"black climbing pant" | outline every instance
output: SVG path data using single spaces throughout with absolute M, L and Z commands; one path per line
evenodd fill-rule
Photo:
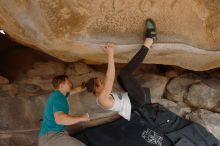
M 134 108 L 139 107 L 140 107 L 146 103 L 151 103 L 150 93 L 150 89 L 148 88 L 142 88 L 141 86 L 136 79 L 132 74 L 140 65 L 144 59 L 147 54 L 149 49 L 147 47 L 143 46 L 141 48 L 135 55 L 120 71 L 117 79 L 122 88 L 127 92 L 130 99 L 131 103 Z

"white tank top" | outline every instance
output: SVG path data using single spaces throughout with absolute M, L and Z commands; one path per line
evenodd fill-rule
M 129 97 L 127 92 L 123 92 L 125 93 L 111 93 L 112 97 L 114 98 L 114 102 L 113 106 L 109 109 L 106 109 L 109 110 L 113 111 L 118 112 L 119 116 L 120 114 L 121 116 L 129 121 L 130 120 L 131 112 L 131 105 Z M 101 104 L 99 104 L 98 99 L 98 98 L 96 99 L 97 105 L 98 105 L 102 108 L 106 110 Z

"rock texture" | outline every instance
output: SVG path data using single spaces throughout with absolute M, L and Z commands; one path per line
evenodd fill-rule
M 170 81 L 166 88 L 167 88 L 166 97 L 171 100 L 176 101 L 181 101 L 179 102 L 183 101 L 185 96 L 187 95 L 189 87 L 194 83 L 199 82 L 201 80 L 197 75 L 193 74 L 186 74 L 179 76 L 175 78 Z
M 192 112 L 194 113 L 189 114 L 190 119 L 202 125 L 206 128 L 215 136 L 219 139 L 220 139 L 220 114 L 211 112 L 206 110 L 201 109 L 199 110 Z
M 200 108 L 207 109 L 218 112 L 220 112 L 220 107 L 219 109 L 220 103 L 220 91 L 219 93 L 220 87 L 220 76 L 215 74 L 201 75 L 193 73 L 187 73 L 172 79 L 171 80 L 166 87 L 167 90 L 165 94 L 166 98 L 176 102 L 183 102 L 183 101 L 189 105 L 194 107 L 200 109 Z
M 0 85 L 3 84 L 9 84 L 9 80 L 6 78 L 2 76 L 0 76 Z
M 168 0 L 160 0 L 156 1 L 148 0 L 98 0 L 94 1 L 84 0 L 43 0 L 15 1 L 0 0 L 0 27 L 15 40 L 21 43 L 38 49 L 46 53 L 65 61 L 72 62 L 79 60 L 83 60 L 88 63 L 99 63 L 106 62 L 106 57 L 102 48 L 105 43 L 110 41 L 116 43 L 116 53 L 115 57 L 117 62 L 123 63 L 127 62 L 140 47 L 143 41 L 143 33 L 145 29 L 144 23 L 146 18 L 150 17 L 154 19 L 158 28 L 158 41 L 150 51 L 148 56 L 143 63 L 167 64 L 174 65 L 193 70 L 205 70 L 220 67 L 220 12 L 219 14 L 220 4 L 219 0 L 190 0 L 186 1 Z
M 162 98 L 163 95 L 165 91 L 167 82 L 168 82 L 168 78 L 164 76 L 152 74 L 146 74 L 148 73 L 144 74 L 142 72 L 142 75 L 139 75 L 139 83 L 141 83 L 143 88 L 144 87 L 150 88 L 151 96 L 153 98 Z
M 190 102 L 191 105 L 201 108 L 209 109 L 213 109 L 220 101 L 220 93 L 219 89 L 214 89 L 211 87 L 205 84 L 201 83 L 197 84 L 195 84 L 190 87 L 189 90 L 188 94 L 186 98 L 186 100 Z

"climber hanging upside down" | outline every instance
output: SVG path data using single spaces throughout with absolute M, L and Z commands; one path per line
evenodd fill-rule
M 142 62 L 147 54 L 149 49 L 151 48 L 153 43 L 156 39 L 156 28 L 155 24 L 152 19 L 147 19 L 146 24 L 147 31 L 146 31 L 144 44 L 141 48 L 131 60 L 128 64 L 127 64 L 121 69 L 117 79 L 121 87 L 127 92 L 121 93 L 113 93 L 112 90 L 115 77 L 114 53 L 114 46 L 112 43 L 108 43 L 105 47 L 105 50 L 108 56 L 108 67 L 105 79 L 104 81 L 100 78 L 97 77 L 89 79 L 86 85 L 87 91 L 92 93 L 97 96 L 97 104 L 103 108 L 103 109 L 115 111 L 119 113 L 123 117 L 128 120 L 130 120 L 131 110 L 133 108 L 137 108 L 147 103 L 150 103 L 150 92 L 149 88 L 142 88 L 141 86 L 132 74 L 138 67 Z

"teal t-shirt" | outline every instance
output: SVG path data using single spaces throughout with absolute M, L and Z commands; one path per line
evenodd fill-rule
M 43 136 L 49 132 L 60 132 L 64 131 L 65 126 L 63 125 L 59 125 L 55 122 L 54 113 L 59 111 L 63 111 L 66 114 L 70 113 L 69 112 L 69 105 L 67 101 L 67 97 L 69 96 L 69 92 L 65 97 L 59 90 L 54 90 L 49 96 L 47 101 L 45 107 L 43 115 L 43 120 L 41 124 L 41 128 L 40 131 L 39 136 Z

